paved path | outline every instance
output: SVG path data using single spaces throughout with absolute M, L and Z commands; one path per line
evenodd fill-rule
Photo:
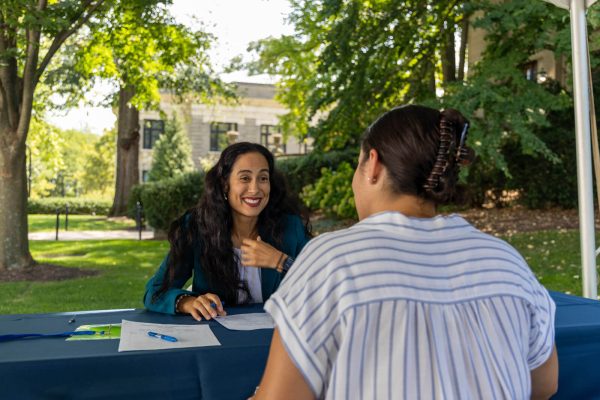
M 64 231 L 59 231 L 58 239 L 66 241 L 85 240 L 125 239 L 132 239 L 136 240 L 140 237 L 138 231 L 128 230 L 96 231 Z M 39 232 L 29 233 L 29 240 L 56 240 L 56 233 L 52 231 L 50 232 Z M 153 239 L 154 231 L 147 230 L 142 232 L 142 239 Z

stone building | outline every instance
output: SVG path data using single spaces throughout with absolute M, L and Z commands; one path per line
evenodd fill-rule
M 172 102 L 169 94 L 165 93 L 161 94 L 161 108 L 168 117 L 175 113 L 189 137 L 192 149 L 192 158 L 196 168 L 201 168 L 203 163 L 216 159 L 224 147 L 236 141 L 247 141 L 263 144 L 277 155 L 288 155 L 305 154 L 311 150 L 307 141 L 302 142 L 294 137 L 287 137 L 278 125 L 278 116 L 286 113 L 287 109 L 274 99 L 275 86 L 270 84 L 241 83 L 236 83 L 239 102 L 235 104 L 230 102 L 217 102 L 213 104 L 202 104 L 196 103 L 176 104 Z M 152 162 L 152 149 L 156 141 L 164 130 L 164 123 L 158 111 L 142 111 L 140 115 L 141 132 L 139 166 L 140 180 L 145 181 Z

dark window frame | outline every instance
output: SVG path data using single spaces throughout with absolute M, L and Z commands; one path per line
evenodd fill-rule
M 522 69 L 526 79 L 532 81 L 537 82 L 538 74 L 538 69 L 539 65 L 537 60 L 533 60 L 523 64 L 523 65 Z
M 152 149 L 157 141 L 164 132 L 164 121 L 162 120 L 145 119 L 143 126 L 143 149 Z
M 271 140 L 271 136 L 276 133 L 282 134 L 282 130 L 280 125 L 276 125 L 260 124 L 260 144 L 269 149 L 271 149 L 271 145 L 274 145 Z M 281 148 L 284 154 L 288 153 L 287 152 L 286 144 L 283 139 L 283 134 L 282 139 Z
M 230 131 L 238 131 L 238 124 L 229 122 L 210 122 L 210 151 L 222 151 L 228 145 L 228 141 L 226 133 Z

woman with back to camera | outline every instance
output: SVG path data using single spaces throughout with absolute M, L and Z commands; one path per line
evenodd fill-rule
M 296 260 L 294 269 L 264 306 L 277 323 L 266 369 L 254 399 L 521 399 L 550 397 L 557 389 L 558 364 L 554 342 L 554 303 L 517 251 L 504 241 L 481 232 L 458 215 L 440 216 L 435 206 L 450 203 L 461 195 L 457 183 L 460 167 L 472 161 L 473 153 L 466 145 L 468 122 L 457 110 L 438 111 L 427 107 L 411 105 L 393 109 L 380 117 L 365 132 L 352 186 L 360 222 L 347 229 L 321 235 L 310 242 Z
M 171 249 L 156 273 L 147 283 L 144 302 L 147 309 L 170 314 L 181 313 L 190 314 L 197 320 L 213 318 L 218 315 L 225 315 L 223 304 L 263 303 L 277 288 L 295 258 L 310 238 L 308 219 L 301 215 L 299 202 L 288 194 L 283 177 L 276 171 L 272 154 L 264 147 L 258 144 L 242 142 L 229 146 L 222 152 L 218 161 L 206 174 L 203 194 L 198 205 L 171 224 L 168 235 Z M 193 279 L 191 291 L 181 289 L 192 275 Z

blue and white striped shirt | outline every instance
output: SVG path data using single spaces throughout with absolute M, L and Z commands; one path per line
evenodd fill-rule
M 531 390 L 530 371 L 549 359 L 554 343 L 554 303 L 518 252 L 505 242 L 481 232 L 457 215 L 427 219 L 410 218 L 395 212 L 385 212 L 370 217 L 345 230 L 324 234 L 314 239 L 305 247 L 280 287 L 264 307 L 274 318 L 288 353 L 318 398 L 339 399 L 529 399 Z

